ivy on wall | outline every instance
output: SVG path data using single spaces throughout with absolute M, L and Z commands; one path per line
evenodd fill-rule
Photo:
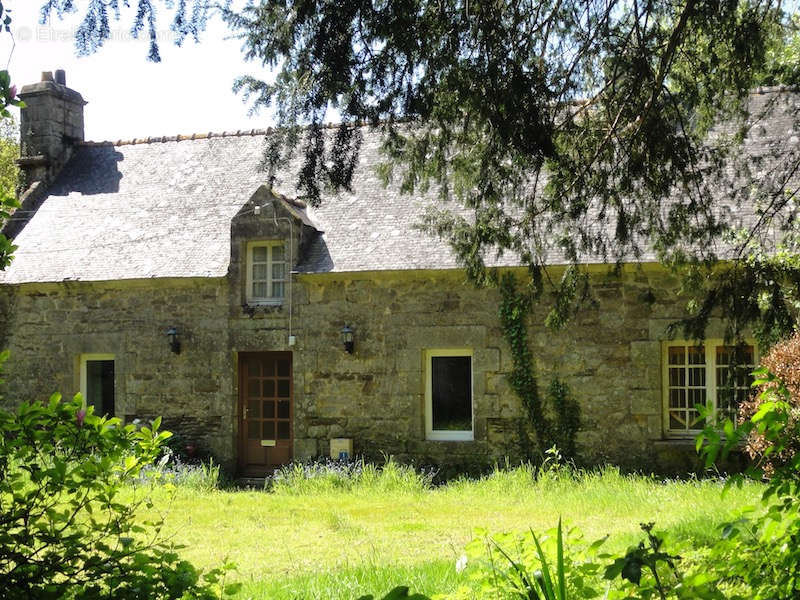
M 503 334 L 511 350 L 512 369 L 508 376 L 509 384 L 519 398 L 525 411 L 528 422 L 536 436 L 536 446 L 532 446 L 524 426 L 519 429 L 524 452 L 532 458 L 535 452 L 542 457 L 547 449 L 556 446 L 565 458 L 574 458 L 576 454 L 576 436 L 580 423 L 579 405 L 571 396 L 568 386 L 555 377 L 551 382 L 544 400 L 540 395 L 533 364 L 533 356 L 529 346 L 527 322 L 535 298 L 530 294 L 519 292 L 516 279 L 512 273 L 504 273 L 499 280 L 499 288 L 501 299 L 498 312 Z

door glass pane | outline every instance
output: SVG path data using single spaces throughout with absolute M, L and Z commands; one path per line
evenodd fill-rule
M 263 363 L 263 376 L 274 376 L 275 371 L 274 370 L 274 360 L 266 359 Z
M 247 368 L 249 376 L 260 376 L 260 362 L 254 358 L 250 358 L 247 362 Z
M 278 380 L 277 384 L 278 392 L 277 396 L 281 398 L 288 398 L 290 395 L 290 384 L 289 380 Z
M 260 410 L 260 402 L 256 400 L 249 400 L 248 403 L 246 418 L 249 419 L 257 419 L 261 417 Z
M 270 419 L 275 417 L 275 400 L 265 400 L 263 403 L 263 418 Z
M 263 421 L 263 439 L 272 440 L 276 439 L 275 436 L 275 421 Z
M 278 403 L 278 412 L 277 417 L 283 419 L 288 419 L 290 415 L 290 409 L 288 401 L 282 401 Z
M 261 439 L 261 421 L 247 421 L 248 433 L 248 439 Z
M 277 439 L 282 440 L 286 440 L 290 438 L 290 429 L 288 421 L 277 421 Z
M 467 356 L 431 356 L 432 412 L 433 430 L 440 431 L 472 431 L 472 421 L 471 357 Z
M 280 359 L 276 361 L 277 367 L 277 375 L 280 376 L 285 377 L 289 376 L 289 359 Z
M 261 395 L 260 383 L 260 379 L 248 379 L 248 395 L 251 397 L 257 397 Z
M 275 397 L 275 384 L 274 380 L 263 380 L 263 396 L 268 398 L 269 397 Z

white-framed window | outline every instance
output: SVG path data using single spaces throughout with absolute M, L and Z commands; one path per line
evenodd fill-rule
M 288 279 L 288 269 L 284 243 L 277 241 L 262 241 L 247 243 L 246 264 L 246 299 L 248 304 L 281 304 L 285 296 Z
M 474 439 L 473 430 L 473 392 L 472 369 L 472 351 L 468 349 L 437 349 L 425 351 L 425 402 L 426 436 L 428 440 L 462 441 L 470 441 Z
M 106 415 L 112 418 L 115 414 L 115 360 L 113 354 L 83 354 L 80 358 L 80 391 L 88 406 L 94 406 L 94 414 L 100 416 Z
M 668 436 L 676 437 L 695 434 L 705 426 L 695 406 L 699 404 L 711 408 L 718 419 L 735 418 L 739 404 L 748 397 L 752 380 L 751 373 L 757 364 L 756 346 L 750 342 L 737 346 L 725 345 L 722 340 L 706 340 L 702 345 L 686 341 L 670 341 L 663 344 L 662 359 L 664 414 L 665 430 Z

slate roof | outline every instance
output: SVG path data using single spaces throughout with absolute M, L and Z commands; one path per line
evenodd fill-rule
M 267 179 L 259 169 L 264 141 L 262 130 L 227 134 L 154 138 L 127 142 L 82 144 L 56 179 L 35 215 L 16 214 L 15 219 L 32 217 L 13 241 L 18 247 L 12 264 L 0 277 L 2 283 L 53 282 L 70 280 L 93 281 L 177 277 L 224 277 L 230 260 L 230 224 L 233 217 Z M 319 209 L 307 209 L 307 217 L 323 232 L 297 266 L 299 272 L 343 272 L 458 268 L 458 262 L 447 244 L 415 228 L 427 207 L 437 202 L 432 192 L 425 196 L 401 195 L 397 186 L 384 187 L 375 170 L 380 160 L 378 137 L 366 133 L 353 183 L 353 192 L 326 197 Z M 798 115 L 798 94 L 783 94 L 792 97 L 794 115 L 772 122 L 751 144 L 753 153 L 765 152 L 778 142 L 799 146 L 794 121 Z M 278 180 L 276 191 L 294 198 L 295 168 Z M 550 253 L 551 263 L 566 262 L 555 248 Z M 516 261 L 508 255 L 492 264 L 511 265 Z M 639 260 L 654 260 L 653 255 L 646 255 Z M 761 101 L 771 94 L 760 93 Z

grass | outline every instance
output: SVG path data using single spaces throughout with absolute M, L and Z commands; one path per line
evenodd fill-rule
M 239 564 L 238 579 L 245 584 L 240 598 L 355 598 L 364 593 L 382 594 L 401 583 L 423 593 L 448 592 L 458 585 L 455 562 L 479 527 L 491 532 L 551 529 L 562 515 L 566 526 L 579 528 L 588 541 L 613 533 L 608 549 L 623 548 L 640 540 L 639 522 L 656 521 L 657 528 L 679 543 L 700 543 L 717 538 L 719 525 L 746 505 L 756 504 L 762 488 L 755 483 L 731 489 L 723 498 L 720 480 L 659 481 L 648 477 L 623 475 L 613 468 L 577 473 L 558 468 L 539 475 L 530 466 L 497 471 L 480 480 L 459 480 L 438 488 L 430 487 L 430 478 L 391 462 L 384 470 L 368 466 L 346 473 L 317 468 L 317 474 L 298 466 L 276 483 L 272 491 L 227 491 L 178 488 L 171 498 L 168 491 L 156 488 L 155 507 L 166 514 L 166 532 L 185 547 L 181 554 L 200 568 L 211 568 L 228 558 Z

